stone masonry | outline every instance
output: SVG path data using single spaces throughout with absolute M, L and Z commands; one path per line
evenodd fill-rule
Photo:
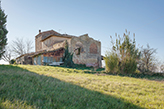
M 76 64 L 85 64 L 86 66 L 101 67 L 102 63 L 101 62 L 101 42 L 93 39 L 94 38 L 89 37 L 88 34 L 86 34 L 79 36 L 79 37 L 66 34 L 61 34 L 53 30 L 42 32 L 39 29 L 39 34 L 35 36 L 35 50 L 34 55 L 30 55 L 32 59 L 32 63 L 36 65 L 43 65 L 44 62 L 61 62 L 62 60 L 62 56 L 64 56 L 64 52 L 60 51 L 65 48 L 65 41 L 67 40 L 69 47 L 69 52 L 72 53 L 73 53 L 73 62 Z M 61 56 L 57 56 L 56 53 L 59 53 L 60 55 Z M 19 59 L 19 56 L 17 60 L 19 60 L 21 59 L 21 55 Z

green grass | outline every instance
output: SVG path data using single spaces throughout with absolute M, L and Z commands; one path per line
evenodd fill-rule
M 29 109 L 37 108 L 46 109 L 74 109 L 72 108 L 79 109 L 125 109 L 150 108 L 154 109 L 155 108 L 162 109 L 164 106 L 164 83 L 162 78 L 158 81 L 145 79 L 129 77 L 114 75 L 107 75 L 102 73 L 98 73 L 92 74 L 91 71 L 65 68 L 58 67 L 44 66 L 17 65 L 0 65 L 0 108 L 5 109 L 20 109 L 24 108 Z
M 105 71 L 105 68 L 96 68 L 96 69 L 92 67 L 85 67 L 87 66 L 82 64 L 82 65 L 75 64 L 75 68 L 69 68 L 71 69 L 84 70 L 97 71 Z M 68 67 L 61 65 L 62 66 L 58 66 L 64 68 L 68 68 Z M 55 65 L 54 67 L 56 67 Z

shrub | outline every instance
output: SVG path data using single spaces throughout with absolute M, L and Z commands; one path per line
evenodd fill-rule
M 135 73 L 135 72 L 137 68 L 137 64 L 136 60 L 130 57 L 131 58 L 126 58 L 123 60 L 121 62 L 119 66 L 120 72 L 123 73 L 130 74 L 131 73 Z
M 105 56 L 104 61 L 105 59 L 106 68 L 105 66 L 106 70 L 105 68 L 106 72 L 116 73 L 118 70 L 119 59 L 116 53 L 112 52 L 113 53 L 109 53 Z
M 127 30 L 126 33 L 125 32 L 122 39 L 121 37 L 116 35 L 116 40 L 115 42 L 111 41 L 113 45 L 112 48 L 112 53 L 108 54 L 106 54 L 105 61 L 106 67 L 106 71 L 109 72 L 109 71 L 113 73 L 120 71 L 118 72 L 120 73 L 134 73 L 136 71 L 137 67 L 137 62 L 140 58 L 141 57 L 141 53 L 137 47 L 136 46 L 135 36 L 134 36 L 132 41 L 129 36 L 130 35 L 130 31 L 127 35 Z
M 16 63 L 15 59 L 13 59 L 8 63 L 12 64 L 16 64 Z

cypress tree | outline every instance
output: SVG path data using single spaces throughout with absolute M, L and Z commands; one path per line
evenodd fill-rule
M 64 66 L 69 67 L 74 67 L 73 57 L 73 53 L 69 53 L 68 47 L 68 43 L 66 39 L 65 46 L 65 52 L 63 58 Z
M 4 49 L 7 44 L 7 37 L 6 36 L 8 32 L 6 28 L 7 16 L 7 14 L 6 16 L 3 9 L 2 11 L 1 4 L 1 0 L 0 3 L 0 60 L 2 56 L 5 51 L 4 50 Z

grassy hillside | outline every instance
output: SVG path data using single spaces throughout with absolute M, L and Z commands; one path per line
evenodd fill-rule
M 128 77 L 123 77 L 115 75 L 96 74 L 88 73 L 92 71 L 71 69 L 58 67 L 43 66 L 17 65 L 19 66 L 11 65 L 0 65 L 0 108 L 5 109 L 11 108 L 12 109 L 20 109 L 24 108 L 31 109 L 39 108 L 48 109 L 61 108 L 66 109 L 71 108 L 87 109 L 85 108 L 106 109 L 108 108 L 113 109 L 122 109 L 153 108 L 157 108 L 162 109 L 164 106 L 164 82 L 151 80 Z

